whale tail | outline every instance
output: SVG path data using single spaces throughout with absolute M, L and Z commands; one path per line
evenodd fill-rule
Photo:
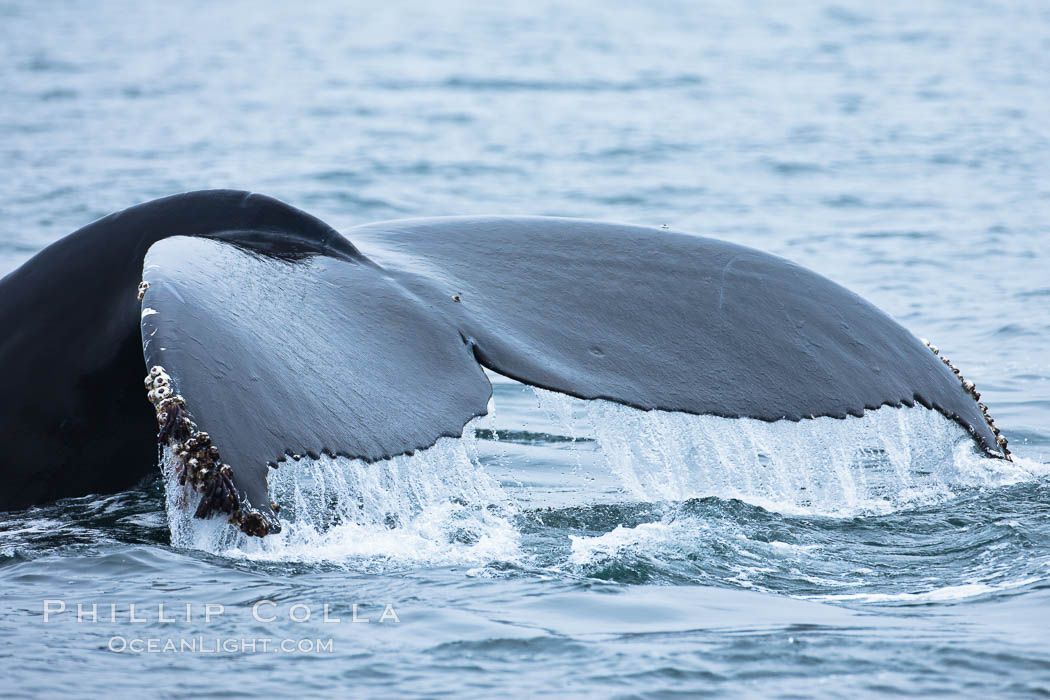
M 651 228 L 554 218 L 460 217 L 384 222 L 350 229 L 348 240 L 313 217 L 267 197 L 213 190 L 158 200 L 101 220 L 57 243 L 0 282 L 0 323 L 26 330 L 0 344 L 0 390 L 10 399 L 0 411 L 0 440 L 29 431 L 29 439 L 52 445 L 37 477 L 18 477 L 42 456 L 24 451 L 0 457 L 3 473 L 16 487 L 0 505 L 10 508 L 63 494 L 62 479 L 78 471 L 66 492 L 118 488 L 154 460 L 153 431 L 181 462 L 181 480 L 203 493 L 199 516 L 222 512 L 249 534 L 263 535 L 278 527 L 275 505 L 267 499 L 267 471 L 289 456 L 329 454 L 375 461 L 429 447 L 442 436 L 459 436 L 466 421 L 485 412 L 492 391 L 482 366 L 534 386 L 586 399 L 605 399 L 640 408 L 776 421 L 854 415 L 882 406 L 923 405 L 959 422 L 989 455 L 1009 458 L 1006 444 L 965 380 L 921 341 L 869 303 L 827 279 L 776 256 L 721 241 Z M 144 382 L 150 403 L 137 393 Z

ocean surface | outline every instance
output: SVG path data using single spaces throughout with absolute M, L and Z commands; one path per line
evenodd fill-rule
M 1050 9 L 1046 2 L 607 2 L 159 3 L 0 1 L 0 275 L 14 269 L 42 247 L 100 216 L 156 196 L 209 187 L 249 188 L 286 200 L 341 228 L 387 218 L 477 213 L 562 215 L 677 228 L 760 248 L 788 258 L 844 284 L 935 344 L 978 386 L 1017 458 L 1013 464 L 981 457 L 955 425 L 924 409 L 881 409 L 860 418 L 777 424 L 642 412 L 533 390 L 497 377 L 492 414 L 425 452 L 373 465 L 325 460 L 282 466 L 270 487 L 287 502 L 285 532 L 261 543 L 232 537 L 213 524 L 186 520 L 161 476 L 125 493 L 78 498 L 0 516 L 0 696 L 358 696 L 840 697 L 881 696 L 1046 697 L 1050 691 Z

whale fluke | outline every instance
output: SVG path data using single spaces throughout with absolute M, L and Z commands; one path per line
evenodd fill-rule
M 279 526 L 267 493 L 267 470 L 289 456 L 333 454 L 374 461 L 432 446 L 441 436 L 458 436 L 469 419 L 484 414 L 492 391 L 482 366 L 526 383 L 586 399 L 601 398 L 640 408 L 777 421 L 855 415 L 886 405 L 922 405 L 956 420 L 989 455 L 1009 458 L 1007 447 L 969 383 L 939 353 L 854 293 L 789 261 L 735 244 L 661 229 L 542 217 L 457 217 L 383 222 L 352 228 L 344 237 L 314 217 L 268 197 L 233 191 L 205 191 L 156 200 L 100 220 L 57 242 L 0 281 L 0 324 L 18 330 L 0 342 L 0 440 L 17 447 L 0 454 L 0 471 L 8 483 L 0 507 L 14 508 L 66 495 L 126 487 L 153 465 L 157 434 L 181 464 L 183 480 L 204 494 L 198 515 L 224 514 L 250 534 L 264 535 Z
M 149 285 L 143 297 L 142 346 L 147 366 L 160 366 L 170 375 L 173 394 L 184 397 L 187 411 L 231 469 L 233 483 L 273 528 L 266 486 L 267 467 L 291 455 L 335 454 L 373 461 L 431 446 L 440 436 L 459 437 L 466 422 L 485 413 L 492 389 L 470 346 L 453 326 L 372 264 L 320 255 L 277 257 L 220 241 L 177 236 L 155 243 L 146 255 L 143 278 Z M 215 469 L 200 454 L 195 467 Z
M 537 217 L 453 217 L 383 222 L 357 227 L 346 233 L 364 253 L 420 296 L 440 306 L 476 345 L 480 363 L 523 382 L 586 399 L 602 398 L 640 408 L 774 420 L 827 416 L 842 418 L 882 406 L 922 405 L 958 419 L 992 453 L 1001 452 L 979 406 L 952 371 L 924 343 L 869 302 L 828 279 L 785 259 L 732 243 L 659 229 L 580 220 Z M 448 304 L 454 294 L 461 303 Z

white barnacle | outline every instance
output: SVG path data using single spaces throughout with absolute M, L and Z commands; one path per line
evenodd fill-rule
M 965 389 L 970 392 L 974 391 L 975 385 L 972 381 L 968 380 L 962 380 L 962 384 Z
M 138 286 L 137 297 L 140 302 L 143 300 L 144 296 L 150 285 L 149 281 L 142 281 Z
M 170 382 L 168 375 L 163 374 L 153 379 L 153 384 L 154 388 L 158 388 L 164 386 L 168 386 Z
M 161 386 L 153 391 L 156 397 L 161 400 L 168 398 L 171 394 L 171 389 L 167 386 Z
M 163 367 L 159 366 L 154 366 L 150 368 L 150 374 L 152 377 L 156 377 L 164 373 Z

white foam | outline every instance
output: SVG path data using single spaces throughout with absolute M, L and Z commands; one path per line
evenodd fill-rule
M 755 586 L 747 579 L 755 573 L 774 573 L 768 562 L 785 558 L 804 559 L 819 555 L 820 544 L 795 544 L 779 541 L 762 541 L 750 539 L 740 532 L 727 532 L 723 527 L 692 515 L 681 516 L 673 511 L 657 522 L 643 523 L 633 527 L 618 526 L 610 532 L 595 536 L 570 536 L 571 547 L 567 565 L 584 573 L 613 561 L 621 562 L 649 558 L 663 563 L 692 559 L 698 551 L 714 546 L 732 550 L 735 557 L 756 562 L 752 565 L 737 565 L 738 570 L 733 580 L 742 585 Z
M 678 550 L 681 542 L 686 541 L 682 536 L 681 528 L 665 522 L 642 523 L 630 528 L 619 525 L 613 530 L 600 536 L 578 536 L 570 535 L 571 549 L 568 564 L 578 567 L 593 567 L 611 560 L 621 560 L 631 555 L 643 555 L 658 556 L 661 552 L 669 548 Z M 708 527 L 700 521 L 693 521 L 689 533 L 694 543 L 703 539 Z
M 955 602 L 991 593 L 1019 588 L 1043 580 L 1038 577 L 1031 577 L 996 585 L 978 582 L 947 586 L 923 592 L 887 593 L 870 593 L 836 594 L 813 596 L 798 596 L 802 598 L 826 601 L 849 601 L 867 603 L 915 603 L 938 602 Z
M 477 463 L 472 423 L 460 439 L 443 438 L 431 449 L 370 464 L 359 460 L 323 457 L 283 463 L 269 473 L 269 496 L 281 505 L 282 532 L 259 539 L 240 534 L 219 517 L 202 520 L 191 517 L 200 497 L 176 482 L 171 455 L 166 455 L 164 472 L 167 479 L 168 512 L 174 546 L 202 549 L 231 556 L 266 560 L 329 561 L 356 564 L 372 569 L 404 565 L 480 564 L 512 559 L 518 555 L 518 534 L 509 520 L 514 510 L 495 481 Z

